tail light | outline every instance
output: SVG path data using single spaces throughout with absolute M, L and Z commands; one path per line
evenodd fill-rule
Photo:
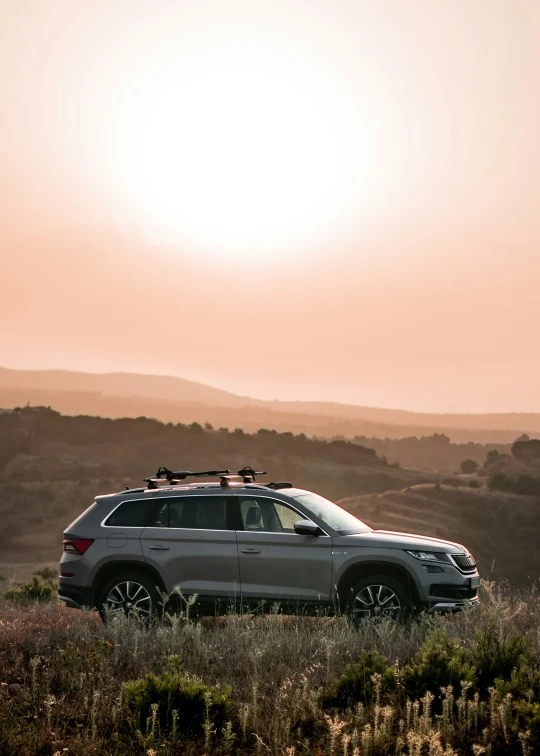
M 94 539 L 69 539 L 63 541 L 63 548 L 64 552 L 69 553 L 73 553 L 83 555 L 90 546 L 93 543 Z

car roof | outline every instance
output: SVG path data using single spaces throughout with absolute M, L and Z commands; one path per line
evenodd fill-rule
M 137 498 L 140 496 L 159 496 L 165 493 L 174 493 L 187 492 L 194 493 L 199 491 L 218 490 L 229 490 L 249 492 L 258 491 L 271 495 L 292 496 L 311 493 L 303 489 L 293 488 L 285 488 L 276 490 L 263 484 L 254 483 L 230 482 L 225 488 L 218 482 L 210 482 L 189 483 L 170 485 L 164 485 L 153 488 L 142 487 L 138 488 L 127 488 L 121 491 L 108 494 L 99 495 L 95 497 L 96 502 L 120 497 L 124 498 L 133 496 Z

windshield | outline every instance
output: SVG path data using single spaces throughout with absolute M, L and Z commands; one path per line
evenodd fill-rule
M 371 532 L 372 528 L 351 514 L 334 503 L 317 494 L 311 493 L 292 495 L 293 498 L 302 504 L 331 528 L 340 535 L 351 535 L 360 533 Z

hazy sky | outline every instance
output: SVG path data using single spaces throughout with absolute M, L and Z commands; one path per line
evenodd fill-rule
M 61 367 L 95 371 L 131 370 L 178 375 L 262 398 L 321 399 L 417 410 L 540 411 L 540 103 L 540 4 L 535 0 L 305 0 L 191 0 L 0 0 L 0 244 L 2 283 L 0 302 L 0 366 L 27 368 Z

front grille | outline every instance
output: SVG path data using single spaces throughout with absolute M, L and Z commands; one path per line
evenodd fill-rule
M 474 572 L 476 569 L 476 563 L 471 555 L 457 554 L 450 555 L 451 556 L 456 565 L 461 571 L 466 572 Z
M 432 597 L 453 600 L 462 600 L 475 598 L 477 594 L 477 588 L 472 588 L 468 586 L 457 586 L 446 584 L 433 584 L 430 588 L 430 596 Z

